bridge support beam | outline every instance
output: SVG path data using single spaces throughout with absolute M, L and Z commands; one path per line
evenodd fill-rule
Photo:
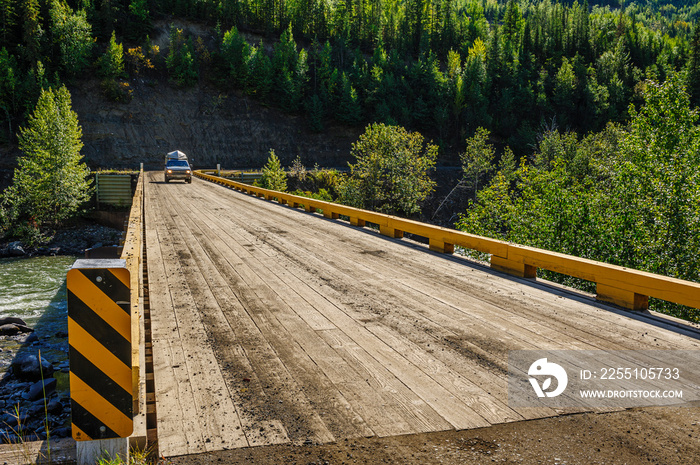
M 339 214 L 338 213 L 334 213 L 330 211 L 324 210 L 323 213 L 324 217 L 331 219 L 337 219 L 339 218 Z
M 380 225 L 380 233 L 385 236 L 393 238 L 403 238 L 404 231 L 396 229 L 388 225 Z
M 526 278 L 536 278 L 536 267 L 512 260 L 494 255 L 491 255 L 490 265 L 492 269 L 519 277 Z
M 605 284 L 597 283 L 596 286 L 596 300 L 603 302 L 610 303 L 631 310 L 644 310 L 648 309 L 648 296 L 638 294 L 634 292 L 613 287 Z
M 315 212 L 316 210 L 316 208 L 310 205 L 306 204 L 304 206 L 305 211 L 308 212 Z
M 434 252 L 451 254 L 454 253 L 454 244 L 449 243 L 436 239 L 431 238 L 429 241 L 429 249 Z

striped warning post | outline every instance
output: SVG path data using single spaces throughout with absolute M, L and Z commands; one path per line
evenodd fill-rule
M 71 406 L 73 438 L 78 441 L 128 437 L 133 432 L 130 296 L 130 276 L 125 260 L 80 259 L 76 261 L 67 274 L 67 289 Z

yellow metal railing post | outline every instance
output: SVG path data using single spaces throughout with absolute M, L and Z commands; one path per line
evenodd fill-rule
M 646 310 L 648 307 L 648 296 L 635 293 L 635 292 L 617 288 L 600 283 L 596 283 L 596 299 L 600 301 L 614 304 L 632 310 Z
M 495 270 L 523 278 L 536 278 L 536 267 L 517 261 L 495 255 L 491 255 L 490 263 L 490 267 Z

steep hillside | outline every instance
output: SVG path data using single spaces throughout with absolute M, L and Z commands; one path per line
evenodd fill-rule
M 175 88 L 166 83 L 139 79 L 131 81 L 133 99 L 128 103 L 115 103 L 105 98 L 99 90 L 99 81 L 81 81 L 70 89 L 73 99 L 73 109 L 78 113 L 83 132 L 83 154 L 88 165 L 93 168 L 104 167 L 135 168 L 142 161 L 148 169 L 160 169 L 164 153 L 176 149 L 182 150 L 194 160 L 195 167 L 213 167 L 218 163 L 227 168 L 259 168 L 264 164 L 270 149 L 274 149 L 284 164 L 288 165 L 298 155 L 307 166 L 345 166 L 349 158 L 350 146 L 357 138 L 362 129 L 333 128 L 321 135 L 310 132 L 303 118 L 290 116 L 259 104 L 247 97 L 234 94 L 225 94 L 206 86 L 184 89 Z

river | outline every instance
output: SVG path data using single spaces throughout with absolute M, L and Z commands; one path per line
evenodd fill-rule
M 67 344 L 65 334 L 67 330 L 66 274 L 76 259 L 72 256 L 41 257 L 10 259 L 0 259 L 0 317 L 13 316 L 21 318 L 34 330 L 39 339 L 43 357 L 53 361 L 67 360 Z M 0 373 L 5 371 L 21 346 L 12 337 L 0 337 Z M 30 350 L 26 347 L 20 350 Z

